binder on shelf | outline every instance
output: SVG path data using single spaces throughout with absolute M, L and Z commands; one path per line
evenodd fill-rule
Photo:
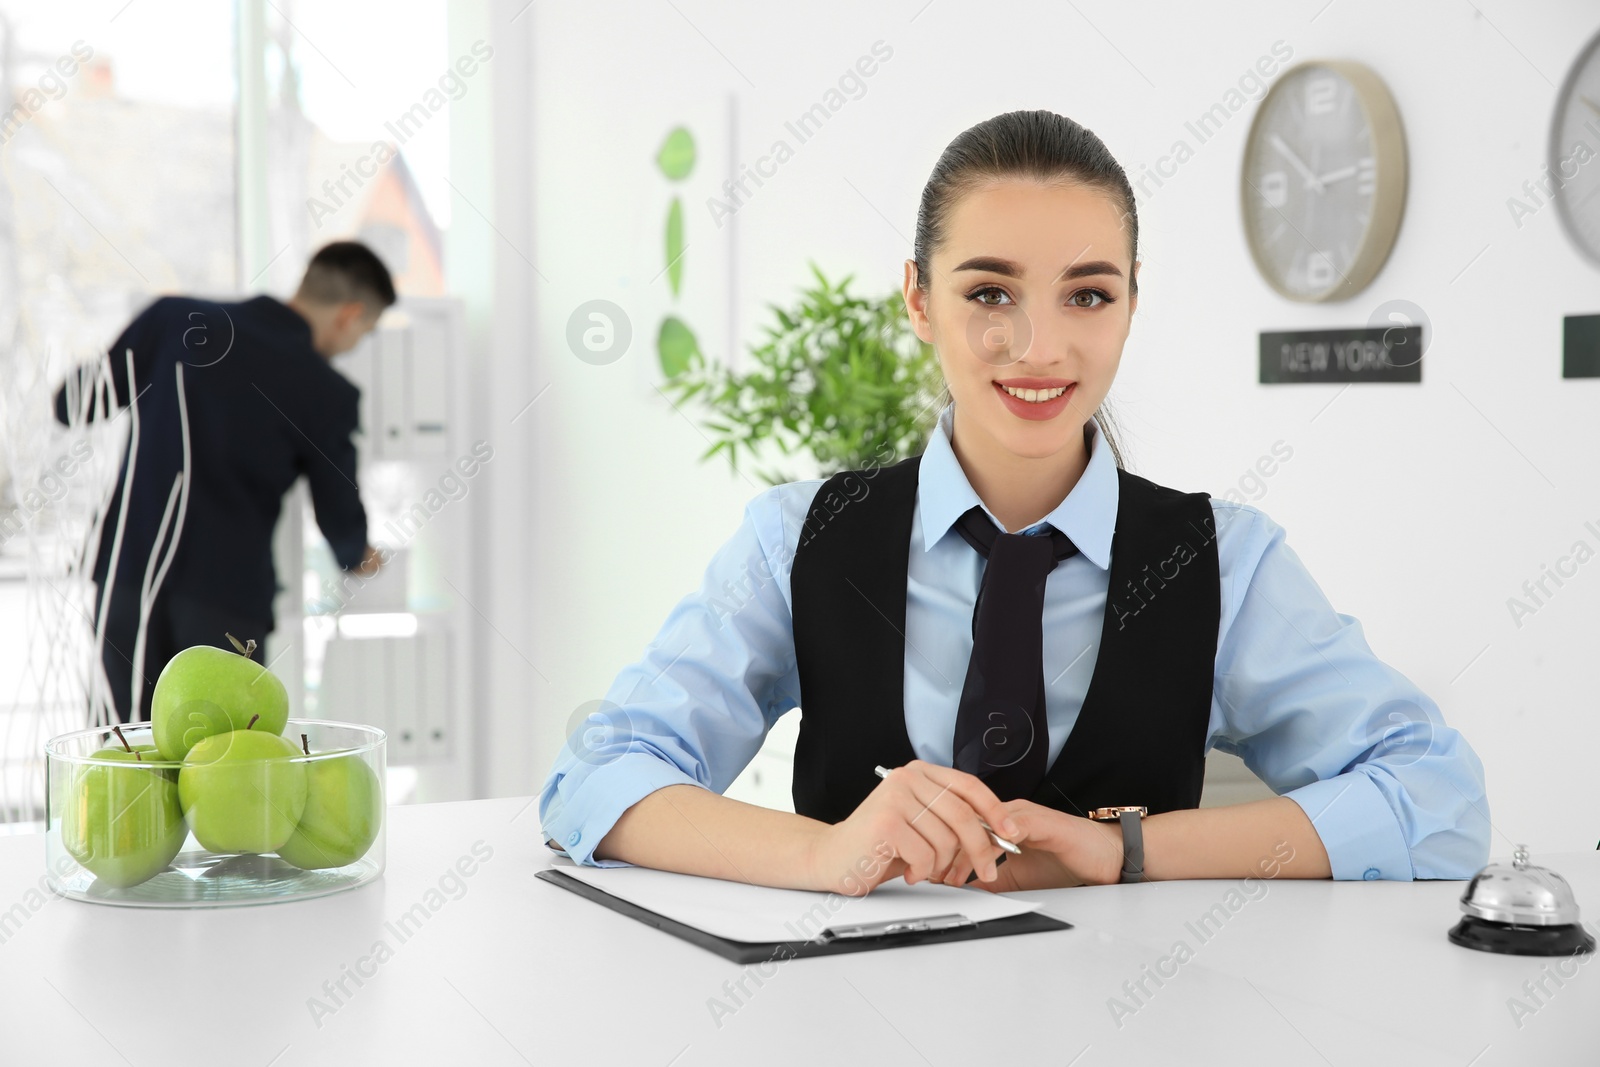
M 676 880 L 689 880 L 682 884 L 718 883 L 710 889 L 721 896 L 725 906 L 736 908 L 741 895 L 753 901 L 787 899 L 791 893 L 819 902 L 832 894 L 778 890 L 667 872 L 651 872 L 644 876 L 655 884 L 631 885 L 627 895 L 613 894 L 597 885 L 609 876 L 595 877 L 587 867 L 583 876 L 574 876 L 575 865 L 540 869 L 535 877 L 741 964 L 777 959 L 827 955 L 1070 929 L 1072 924 L 1041 913 L 1032 901 L 1009 901 L 981 891 L 929 885 L 901 886 L 930 906 L 948 909 L 957 894 L 972 898 L 968 910 L 922 914 L 909 905 L 901 918 L 877 918 L 863 922 L 840 921 L 823 927 L 811 936 L 751 940 L 708 929 L 688 920 L 671 891 Z M 796 929 L 791 922 L 783 925 L 792 933 L 810 933 Z M 659 911 L 647 906 L 642 901 L 658 904 Z M 644 872 L 644 868 L 613 869 Z M 651 892 L 666 886 L 668 893 Z

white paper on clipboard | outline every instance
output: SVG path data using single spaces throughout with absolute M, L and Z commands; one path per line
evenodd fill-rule
M 636 866 L 600 868 L 579 865 L 566 858 L 554 858 L 551 868 L 648 910 L 722 938 L 740 942 L 763 943 L 813 940 L 827 927 L 920 919 L 958 912 L 976 923 L 1037 911 L 1041 904 L 1014 895 L 924 882 L 909 886 L 901 877 L 885 882 L 861 898 L 826 892 L 774 888 Z

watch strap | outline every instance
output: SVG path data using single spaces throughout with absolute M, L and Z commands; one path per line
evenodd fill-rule
M 1142 833 L 1142 817 L 1138 811 L 1122 811 L 1119 816 L 1123 836 L 1124 854 L 1120 883 L 1135 883 L 1143 881 L 1144 855 Z

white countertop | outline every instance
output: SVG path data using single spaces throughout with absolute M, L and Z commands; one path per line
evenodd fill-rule
M 1274 882 L 1190 881 L 1039 892 L 1045 911 L 1076 925 L 1067 931 L 740 966 L 533 877 L 552 857 L 540 842 L 535 803 L 518 798 L 391 808 L 385 876 L 357 890 L 295 904 L 195 910 L 117 908 L 33 894 L 45 870 L 42 835 L 0 837 L 0 1065 L 121 1064 L 289 1067 L 296 1064 L 621 1064 L 645 1067 L 771 1064 L 1228 1064 L 1600 1065 L 1600 966 L 1556 958 L 1492 956 L 1448 943 L 1464 882 Z M 1590 931 L 1600 931 L 1600 852 L 1531 857 L 1571 881 Z M 1198 920 L 1217 904 L 1223 914 L 1201 939 Z M 1522 987 L 1543 977 L 1548 994 L 1532 1000 Z M 1148 995 L 1130 998 L 1123 985 L 1143 978 Z M 1180 940 L 1191 956 L 1179 964 L 1169 957 Z M 1515 1018 L 1512 997 L 1536 1010 Z M 1115 996 L 1130 1010 L 1115 1018 L 1109 1003 Z

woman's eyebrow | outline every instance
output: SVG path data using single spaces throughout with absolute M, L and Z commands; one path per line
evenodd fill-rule
M 977 256 L 967 259 L 955 267 L 954 271 L 974 270 L 994 273 L 1013 278 L 1020 277 L 1024 272 L 1019 264 L 1002 258 L 989 256 Z M 1058 276 L 1058 280 L 1074 279 L 1088 276 L 1105 275 L 1122 278 L 1122 271 L 1114 264 L 1108 261 L 1102 260 L 1069 264 Z

